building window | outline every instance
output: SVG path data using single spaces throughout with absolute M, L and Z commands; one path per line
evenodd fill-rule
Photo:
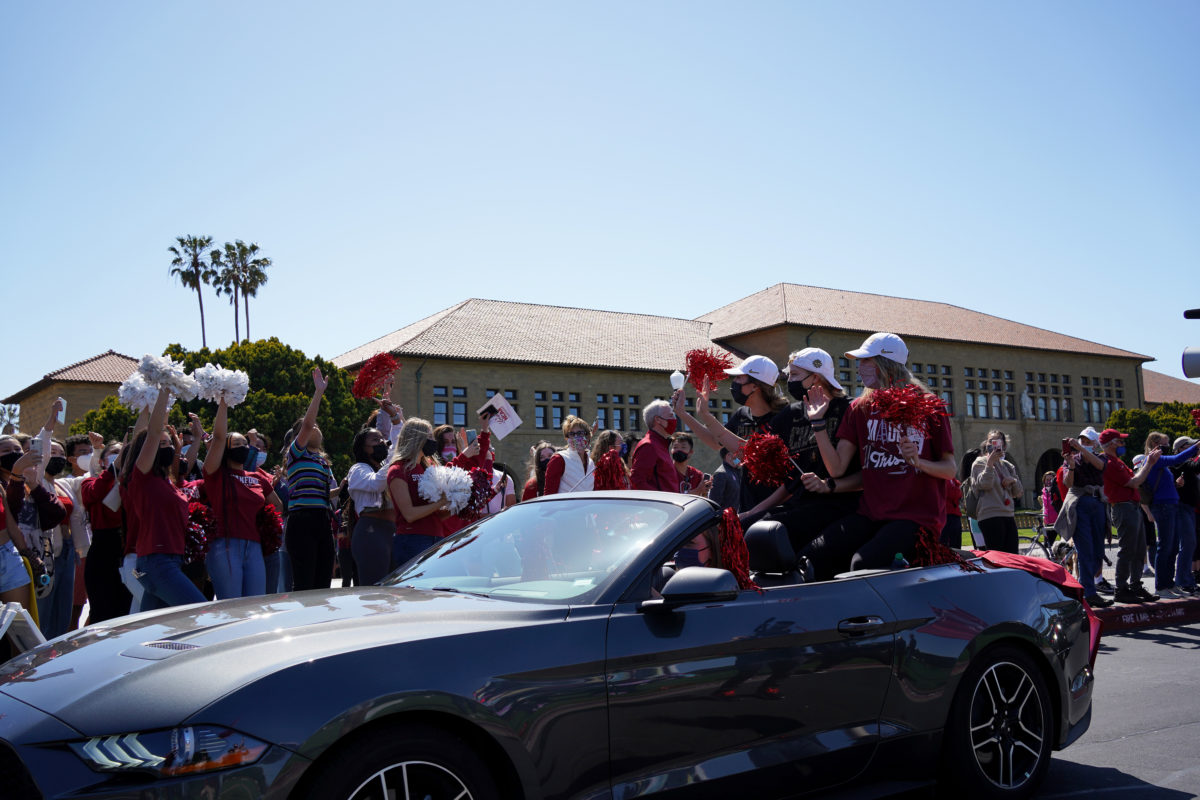
M 1009 392 L 1015 392 L 1014 384 L 1010 382 L 1004 383 L 1004 391 Z
M 1113 408 L 1111 401 L 1104 401 L 1104 412 L 1105 416 L 1104 419 L 1107 420 L 1111 416 Z
M 1082 388 L 1081 391 L 1083 397 L 1089 397 L 1090 395 L 1090 389 L 1086 388 Z
M 517 399 L 518 395 L 517 390 L 505 390 L 504 393 L 505 398 L 511 401 Z
M 551 408 L 552 420 L 552 427 L 556 428 L 560 428 L 563 423 L 563 408 L 560 406 L 554 406 Z
M 839 374 L 839 382 L 845 383 L 850 382 L 850 375 L 849 371 L 841 371 Z
M 596 423 L 599 429 L 608 429 L 607 412 L 607 408 L 601 407 L 597 409 Z
M 964 367 L 963 373 L 965 377 L 973 377 L 974 373 L 973 368 L 969 367 Z
M 1029 382 L 1033 381 L 1033 373 L 1031 372 L 1025 372 L 1025 379 L 1028 383 Z
M 1051 421 L 1059 421 L 1059 403 L 1058 398 L 1052 397 L 1049 404 Z
M 1047 394 L 1047 387 L 1044 385 L 1039 385 L 1038 389 L 1039 393 L 1044 395 Z
M 1116 397 L 1119 399 L 1123 399 L 1123 390 L 1118 389 L 1116 392 Z
M 1089 380 L 1087 376 L 1081 376 L 1080 381 L 1081 385 L 1084 386 L 1088 386 L 1089 384 Z
M 615 404 L 620 404 L 624 402 L 623 395 L 619 394 L 613 394 L 611 397 L 611 402 Z
M 972 391 L 975 387 L 975 381 L 972 379 L 965 379 L 964 382 L 965 388 Z
M 1001 395 L 995 394 L 991 396 L 992 417 L 996 419 L 1003 419 L 1003 415 L 1001 409 L 1002 398 Z
M 540 405 L 535 407 L 535 427 L 539 429 L 547 429 L 546 407 Z
M 627 403 L 631 405 L 639 405 L 639 395 L 627 395 Z
M 722 424 L 727 424 L 730 418 L 730 414 L 727 412 L 722 412 L 721 418 Z
M 1046 382 L 1047 377 L 1045 373 L 1038 373 L 1038 381 L 1043 383 Z
M 1120 389 L 1123 385 L 1122 380 L 1120 379 L 1114 379 L 1114 385 Z
M 943 365 L 941 368 L 942 375 L 947 376 L 951 375 L 951 367 L 948 365 Z
M 965 401 L 966 417 L 975 417 L 975 398 L 973 392 L 967 392 L 965 395 Z
M 729 400 L 722 400 L 721 403 L 721 408 L 725 409 L 729 409 L 731 407 L 730 402 Z
M 943 378 L 941 383 L 943 388 L 949 389 L 952 388 L 952 379 L 948 377 Z
M 551 402 L 562 402 L 563 398 L 563 393 L 560 391 L 555 391 L 551 393 Z
M 580 402 L 580 394 L 577 392 L 570 392 L 568 396 L 569 402 L 576 403 Z
M 607 394 L 596 394 L 596 403 L 601 404 L 608 403 Z
M 619 408 L 614 408 L 611 410 L 612 424 L 612 428 L 619 431 L 623 429 L 622 424 L 623 426 L 623 409 Z
M 1111 389 L 1105 389 L 1105 397 L 1110 399 L 1113 395 Z
M 640 430 L 640 411 L 636 409 L 629 409 L 629 430 L 636 431 Z
M 443 386 L 433 386 L 433 397 L 446 397 L 448 392 L 447 387 Z
M 1071 402 L 1065 399 L 1062 402 L 1062 413 L 1064 421 L 1069 422 L 1073 422 L 1073 414 Z
M 992 368 L 991 373 L 991 378 L 995 379 L 999 379 L 1000 377 L 1000 371 Z
M 985 419 L 989 418 L 989 404 L 988 395 L 982 393 L 978 395 L 977 404 L 977 413 L 979 418 Z
M 1037 400 L 1037 409 L 1038 419 L 1045 421 L 1048 417 L 1047 412 L 1047 397 L 1039 397 Z
M 455 401 L 452 405 L 452 425 L 461 426 L 466 424 L 466 402 Z
M 489 388 L 485 390 L 485 394 L 486 398 L 490 398 L 494 396 L 498 393 L 498 390 Z
M 1012 370 L 1004 370 L 1004 379 L 1010 381 L 1014 379 L 1014 374 Z
M 947 414 L 953 416 L 954 412 L 953 407 L 953 396 L 951 392 L 942 392 L 940 396 L 945 405 Z
M 927 378 L 928 385 L 932 388 L 936 388 L 938 385 L 938 378 L 934 377 Z
M 913 363 L 910 371 L 914 374 L 920 374 L 922 371 L 922 363 Z
M 839 357 L 838 362 L 838 366 L 844 368 L 849 366 L 849 362 L 848 358 L 844 357 Z
M 1064 384 L 1070 384 L 1071 380 L 1070 375 L 1066 374 L 1061 375 L 1063 385 Z
M 436 425 L 446 424 L 447 420 L 447 411 L 448 407 L 446 401 L 438 400 L 434 402 L 433 423 Z
M 993 391 L 1001 391 L 1001 383 L 998 381 L 994 381 L 990 384 Z
M 1072 392 L 1071 387 L 1067 386 L 1064 386 L 1062 390 L 1063 395 L 1070 396 Z
M 467 391 L 465 387 L 453 387 L 452 393 L 454 397 L 467 397 Z
M 1015 396 L 1010 394 L 1006 396 L 1006 419 L 1013 420 L 1017 419 L 1016 412 L 1016 400 Z
M 574 416 L 578 417 L 582 417 L 580 408 L 576 406 L 568 407 L 568 414 Z
M 1059 393 L 1059 387 L 1056 385 L 1052 385 L 1050 388 L 1052 396 L 1053 395 L 1058 395 Z
M 1105 379 L 1104 377 L 1104 386 L 1107 387 L 1111 386 L 1111 379 L 1106 377 Z
M 1090 423 L 1092 422 L 1092 415 L 1091 411 L 1090 402 L 1085 399 L 1082 404 L 1084 415 L 1084 421 Z
M 535 401 L 546 401 L 546 392 L 543 390 L 535 390 L 534 395 Z

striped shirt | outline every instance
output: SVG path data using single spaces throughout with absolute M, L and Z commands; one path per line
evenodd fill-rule
M 289 447 L 286 471 L 289 492 L 287 506 L 289 512 L 299 509 L 310 508 L 329 509 L 329 493 L 334 485 L 333 475 L 326 461 L 318 455 L 302 449 L 293 441 Z

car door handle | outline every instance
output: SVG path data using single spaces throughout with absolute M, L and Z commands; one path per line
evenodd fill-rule
M 847 619 L 840 621 L 837 627 L 839 632 L 847 635 L 856 636 L 865 634 L 880 628 L 884 625 L 884 620 L 877 616 L 866 616 Z

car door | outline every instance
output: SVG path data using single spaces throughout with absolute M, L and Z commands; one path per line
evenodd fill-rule
M 619 799 L 662 794 L 773 797 L 829 786 L 850 779 L 867 766 L 879 739 L 878 717 L 889 684 L 894 647 L 893 614 L 865 580 L 848 580 L 741 592 L 737 600 L 685 606 L 672 611 L 642 612 L 635 601 L 617 603 L 608 623 L 606 661 L 613 796 Z

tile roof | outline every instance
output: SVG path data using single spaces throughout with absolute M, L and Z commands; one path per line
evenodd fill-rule
M 671 371 L 682 366 L 684 354 L 692 348 L 711 347 L 708 322 L 648 315 L 480 299 L 469 299 L 332 359 L 338 367 L 354 368 L 378 352 L 390 352 L 398 356 L 602 367 L 652 371 Z
M 888 331 L 905 336 L 1139 359 L 1149 361 L 1150 357 L 944 303 L 781 283 L 696 318 L 712 324 L 712 340 L 719 342 L 732 336 L 786 324 L 862 332 Z
M 1200 384 L 1195 382 L 1174 377 L 1143 368 L 1144 396 L 1146 404 L 1158 404 L 1171 402 L 1200 403 Z
M 4 403 L 19 403 L 26 397 L 52 382 L 76 382 L 121 384 L 137 367 L 139 360 L 111 350 L 46 374 L 43 378 L 2 401 Z

